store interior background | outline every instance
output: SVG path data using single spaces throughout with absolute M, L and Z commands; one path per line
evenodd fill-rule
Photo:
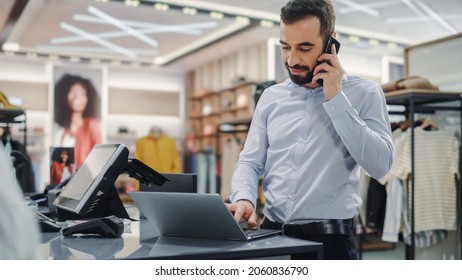
M 28 152 L 36 164 L 36 187 L 39 192 L 46 186 L 49 174 L 48 164 L 53 118 L 53 69 L 59 67 L 96 69 L 102 72 L 102 127 L 103 143 L 122 142 L 132 149 L 135 140 L 147 134 L 152 126 L 158 126 L 176 140 L 180 155 L 184 155 L 187 148 L 186 137 L 191 133 L 190 100 L 207 92 L 222 91 L 244 80 L 259 83 L 270 80 L 280 81 L 286 75 L 278 53 L 278 30 L 279 10 L 287 0 L 215 0 L 211 1 L 173 0 L 166 1 L 54 0 L 0 0 L 0 88 L 8 97 L 27 111 Z M 382 83 L 398 78 L 406 63 L 404 53 L 406 48 L 462 33 L 462 5 L 459 0 L 432 1 L 428 0 L 333 0 L 337 15 L 338 38 L 342 45 L 339 57 L 346 71 Z M 429 71 L 426 77 L 445 91 L 462 91 L 462 76 L 460 68 L 443 69 L 438 66 Z M 454 64 L 461 61 L 460 48 L 462 44 L 460 39 L 453 52 L 447 52 Z M 18 140 L 22 139 L 21 125 L 12 126 L 13 134 Z M 431 68 L 439 58 L 427 57 L 424 62 Z M 119 129 L 127 129 L 128 133 L 119 133 Z M 452 75 L 449 83 L 443 79 Z M 431 71 L 441 73 L 434 77 Z

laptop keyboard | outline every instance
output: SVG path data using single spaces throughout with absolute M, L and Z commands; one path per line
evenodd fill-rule
M 243 229 L 245 233 L 249 239 L 254 239 L 254 238 L 266 236 L 271 235 L 275 235 L 280 233 L 283 231 L 280 231 L 272 229 L 264 229 L 258 228 L 260 229 Z

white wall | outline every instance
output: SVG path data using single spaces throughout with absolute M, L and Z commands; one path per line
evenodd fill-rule
M 163 91 L 175 93 L 180 92 L 179 99 L 180 114 L 178 117 L 166 116 L 157 116 L 153 115 L 147 116 L 131 115 L 109 115 L 107 121 L 108 135 L 112 135 L 116 132 L 117 126 L 124 125 L 128 126 L 137 133 L 137 136 L 143 136 L 148 133 L 150 127 L 155 125 L 159 126 L 172 137 L 179 138 L 184 138 L 185 132 L 184 124 L 186 115 L 185 114 L 186 109 L 185 85 L 184 76 L 180 74 L 165 73 L 157 72 L 152 69 L 145 69 L 139 68 L 131 69 L 115 68 L 108 70 L 107 84 L 108 88 L 114 87 L 117 88 L 138 89 Z
M 343 52 L 338 56 L 342 65 L 347 73 L 352 74 L 373 80 L 381 84 L 382 70 L 382 62 L 381 57 L 375 56 L 365 56 L 365 55 Z

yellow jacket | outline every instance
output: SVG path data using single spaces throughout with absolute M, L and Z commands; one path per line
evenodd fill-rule
M 137 140 L 136 143 L 135 157 L 158 172 L 163 173 L 180 173 L 181 169 L 179 157 L 177 147 L 175 142 L 172 138 L 161 132 L 158 138 L 154 138 L 152 134 L 149 134 L 146 136 Z

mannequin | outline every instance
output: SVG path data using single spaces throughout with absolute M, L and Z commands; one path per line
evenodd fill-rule
M 160 127 L 157 126 L 153 126 L 150 130 L 150 134 L 152 135 L 154 139 L 158 139 L 159 138 L 162 131 Z
M 180 162 L 177 147 L 174 139 L 169 136 L 158 126 L 152 126 L 147 135 L 137 140 L 136 143 L 135 157 L 158 172 L 165 173 L 180 173 L 181 171 Z

